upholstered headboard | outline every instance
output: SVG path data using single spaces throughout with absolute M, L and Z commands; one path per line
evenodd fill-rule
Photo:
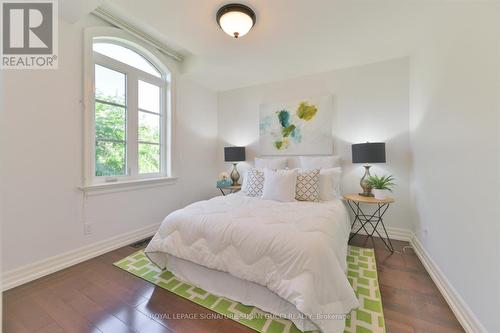
M 286 158 L 287 160 L 287 167 L 290 169 L 296 168 L 300 168 L 300 157 L 302 156 L 296 155 L 292 156 L 268 156 L 258 157 L 263 159 L 270 158 Z M 340 156 L 336 155 L 305 155 L 308 157 L 323 157 L 330 156 L 334 157 L 337 161 L 338 166 L 340 166 L 341 161 Z M 254 164 L 252 160 L 251 164 Z

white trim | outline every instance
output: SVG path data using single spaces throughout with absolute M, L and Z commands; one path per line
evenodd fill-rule
M 173 177 L 160 177 L 156 178 L 148 178 L 125 181 L 96 184 L 85 186 L 78 188 L 87 194 L 87 195 L 104 194 L 117 192 L 121 192 L 127 190 L 141 189 L 163 185 L 175 184 L 177 182 L 177 178 Z
M 386 229 L 390 239 L 392 240 L 396 240 L 410 242 L 412 238 L 413 234 L 410 230 L 406 229 L 391 227 L 387 227 L 386 225 Z M 352 228 L 352 230 L 356 231 L 361 226 L 358 221 Z M 380 226 L 376 229 L 382 234 L 380 235 L 385 236 L 383 230 Z M 362 228 L 358 233 L 362 235 L 366 235 L 366 233 Z M 370 233 L 372 229 L 367 224 L 366 226 Z M 373 236 L 377 236 L 376 234 Z
M 410 230 L 391 227 L 386 227 L 390 239 L 409 242 L 421 262 L 447 303 L 459 322 L 467 333 L 487 333 L 487 331 L 476 316 L 469 307 L 444 274 L 430 256 L 414 233 Z M 362 229 L 359 233 L 365 235 L 365 233 Z
M 116 16 L 110 11 L 102 7 L 98 7 L 91 13 L 100 18 L 106 22 L 131 34 L 142 41 L 147 43 L 159 50 L 159 51 L 177 61 L 182 62 L 184 59 L 184 57 L 163 43 L 159 41 L 150 35 L 132 25 L 126 21 L 121 19 Z
M 6 272 L 2 273 L 2 290 L 7 290 L 71 266 L 124 246 L 153 235 L 159 227 L 159 224 L 154 224 L 139 229 L 116 236 L 110 238 L 96 243 L 49 258 Z
M 423 246 L 419 239 L 414 234 L 410 241 L 410 242 L 415 252 L 427 271 L 440 292 L 443 296 L 458 320 L 467 333 L 487 333 L 487 331 L 451 283 L 430 256 Z

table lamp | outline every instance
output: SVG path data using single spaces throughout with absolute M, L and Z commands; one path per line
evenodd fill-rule
M 230 176 L 232 180 L 232 185 L 235 186 L 239 185 L 238 182 L 240 176 L 237 169 L 237 163 L 243 161 L 245 161 L 245 147 L 225 147 L 224 150 L 224 156 L 225 162 L 232 162 L 233 164 L 233 169 L 230 175 Z
M 360 181 L 360 185 L 363 189 L 363 193 L 359 193 L 360 195 L 369 197 L 373 196 L 372 192 L 372 187 L 367 179 L 371 176 L 369 170 L 371 166 L 367 163 L 386 163 L 385 143 L 378 142 L 374 143 L 366 142 L 368 143 L 352 144 L 352 163 L 365 163 L 365 173 Z

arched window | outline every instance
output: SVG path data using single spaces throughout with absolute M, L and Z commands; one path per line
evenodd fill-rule
M 94 37 L 92 39 L 92 52 L 93 88 L 92 104 L 93 118 L 91 122 L 92 147 L 89 152 L 91 162 L 91 183 L 88 178 L 86 183 L 97 184 L 148 178 L 156 178 L 169 176 L 169 144 L 168 140 L 170 84 L 170 74 L 158 60 L 142 46 L 125 39 L 113 37 Z

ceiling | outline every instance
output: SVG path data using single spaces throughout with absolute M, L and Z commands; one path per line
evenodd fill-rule
M 220 91 L 273 81 L 409 55 L 414 47 L 422 29 L 420 14 L 422 0 L 245 0 L 240 2 L 253 8 L 257 16 L 257 23 L 247 35 L 239 39 L 233 39 L 220 30 L 215 20 L 215 14 L 218 8 L 228 2 L 219 0 L 106 0 L 103 5 L 118 15 L 123 17 L 186 56 L 183 66 L 184 75 L 215 91 Z M 97 5 L 103 1 L 92 0 Z M 88 4 L 82 11 L 88 10 Z

